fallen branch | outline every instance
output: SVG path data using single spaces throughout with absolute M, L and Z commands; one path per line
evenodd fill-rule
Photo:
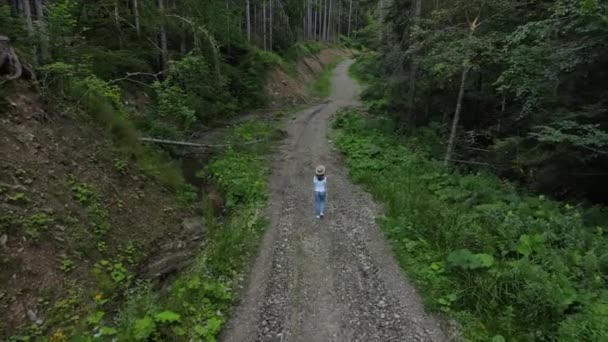
M 468 164 L 480 165 L 487 166 L 492 166 L 491 164 L 480 162 L 470 161 L 455 159 L 448 159 L 448 161 L 452 162 Z
M 258 143 L 268 139 L 259 139 L 243 143 L 235 144 L 203 144 L 195 143 L 184 141 L 178 141 L 162 139 L 150 138 L 143 137 L 138 139 L 141 140 L 139 141 L 152 143 L 163 144 L 181 146 L 195 147 L 202 148 L 211 148 L 224 147 L 237 146 L 248 145 Z

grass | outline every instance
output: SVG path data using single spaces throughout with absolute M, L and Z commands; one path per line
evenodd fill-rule
M 386 206 L 386 216 L 378 222 L 388 238 L 401 265 L 415 281 L 429 308 L 458 320 L 462 325 L 466 339 L 474 341 L 549 341 L 602 341 L 608 339 L 608 239 L 606 221 L 598 219 L 595 211 L 522 193 L 513 186 L 490 174 L 449 172 L 437 161 L 430 159 L 428 154 L 413 151 L 401 143 L 402 139 L 384 131 L 384 120 L 351 109 L 339 114 L 335 124 L 338 146 L 345 155 L 352 179 L 362 184 Z
M 328 97 L 331 93 L 331 78 L 334 70 L 336 66 L 339 62 L 339 60 L 337 60 L 325 66 L 323 70 L 316 80 L 311 84 L 311 95 L 320 98 L 324 98 Z

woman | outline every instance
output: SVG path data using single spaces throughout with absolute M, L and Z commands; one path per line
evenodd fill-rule
M 315 208 L 316 218 L 319 219 L 324 216 L 325 201 L 326 195 L 326 190 L 327 178 L 325 174 L 325 167 L 321 165 L 318 165 L 315 171 L 315 176 L 313 179 L 314 190 L 315 204 Z

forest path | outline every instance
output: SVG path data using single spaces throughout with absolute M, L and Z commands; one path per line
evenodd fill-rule
M 420 299 L 399 267 L 374 218 L 382 211 L 368 194 L 351 182 L 338 152 L 331 148 L 327 135 L 332 117 L 340 107 L 357 104 L 360 88 L 346 73 L 353 60 L 348 60 L 338 65 L 333 74 L 332 83 L 332 95 L 329 102 L 297 113 L 293 119 L 284 124 L 289 136 L 276 155 L 271 181 L 270 222 L 249 277 L 249 283 L 241 301 L 234 310 L 232 318 L 221 335 L 222 341 L 309 341 L 313 342 L 334 341 L 444 341 L 445 337 L 435 319 L 424 312 Z M 317 164 L 326 165 L 328 178 L 328 201 L 325 218 L 319 221 L 314 217 L 313 206 L 312 180 L 314 169 Z

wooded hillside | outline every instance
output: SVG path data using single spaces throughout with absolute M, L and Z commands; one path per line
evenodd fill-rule
M 8 38 L 18 60 L 2 57 L 4 78 L 14 77 L 20 65 L 30 66 L 37 71 L 42 89 L 66 87 L 66 78 L 80 89 L 107 87 L 106 93 L 111 92 L 111 88 L 144 91 L 155 98 L 157 106 L 154 123 L 147 129 L 164 136 L 177 136 L 179 131 L 188 130 L 197 121 L 206 122 L 220 116 L 230 115 L 248 108 L 260 106 L 265 100 L 261 91 L 266 69 L 272 65 L 290 69 L 287 64 L 299 57 L 318 52 L 320 48 L 315 42 L 337 42 L 341 36 L 345 39 L 365 24 L 365 5 L 361 1 L 345 0 L 312 0 L 305 2 L 290 0 L 208 1 L 90 1 L 70 0 L 34 1 L 17 0 L 0 3 L 0 34 Z M 63 89 L 59 93 L 71 93 Z

